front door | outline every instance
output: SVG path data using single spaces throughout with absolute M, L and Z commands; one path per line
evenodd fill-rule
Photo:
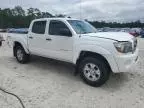
M 72 57 L 73 53 L 73 40 L 72 33 L 66 24 L 66 23 L 63 22 L 58 20 L 51 20 L 49 23 L 49 28 L 47 38 L 47 46 L 49 50 L 49 54 L 54 58 L 70 62 L 72 62 L 73 56 Z

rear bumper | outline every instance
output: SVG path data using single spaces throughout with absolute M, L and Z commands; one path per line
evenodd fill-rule
M 113 73 L 126 72 L 132 72 L 133 69 L 136 69 L 136 65 L 138 61 L 138 54 L 139 50 L 138 49 L 134 52 L 136 53 L 124 55 L 119 55 L 115 57 L 119 71 L 120 72 L 115 72 Z

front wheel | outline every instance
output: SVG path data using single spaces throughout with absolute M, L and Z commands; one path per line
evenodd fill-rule
M 15 55 L 18 62 L 23 64 L 28 62 L 29 60 L 29 55 L 27 54 L 26 53 L 24 49 L 22 48 L 24 47 L 18 46 L 15 48 Z
M 92 57 L 88 57 L 84 58 L 81 62 L 79 66 L 80 75 L 84 81 L 86 83 L 92 86 L 98 87 L 102 85 L 109 79 L 110 71 L 108 67 L 103 60 L 98 58 Z

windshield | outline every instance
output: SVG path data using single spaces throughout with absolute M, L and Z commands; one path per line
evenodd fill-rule
M 77 34 L 81 34 L 94 33 L 96 32 L 96 30 L 92 25 L 87 22 L 78 20 L 68 20 L 69 23 L 73 28 L 76 32 Z

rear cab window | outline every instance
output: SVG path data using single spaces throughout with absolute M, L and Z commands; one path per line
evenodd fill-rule
M 35 21 L 33 24 L 32 28 L 32 32 L 38 34 L 45 34 L 46 24 L 47 21 Z

